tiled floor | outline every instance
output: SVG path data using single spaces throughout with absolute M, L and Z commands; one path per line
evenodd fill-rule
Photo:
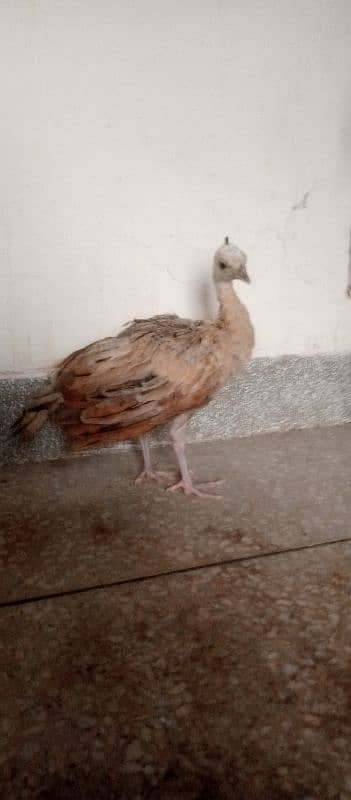
M 222 503 L 169 495 L 156 486 L 135 489 L 131 481 L 138 468 L 135 454 L 116 454 L 1 471 L 1 573 L 0 646 L 0 797 L 9 800 L 111 800 L 155 798 L 169 800 L 351 800 L 351 526 L 350 460 L 351 426 L 192 446 L 191 455 L 194 471 L 205 479 L 223 473 L 227 479 Z M 160 463 L 171 464 L 168 450 L 159 453 Z

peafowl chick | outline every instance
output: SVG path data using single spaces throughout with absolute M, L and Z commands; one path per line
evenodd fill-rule
M 196 321 L 180 318 L 175 315 L 161 315 L 134 321 L 126 326 L 119 335 L 101 340 L 75 352 L 58 365 L 49 389 L 32 399 L 14 429 L 27 437 L 33 436 L 50 417 L 65 429 L 72 451 L 82 451 L 90 447 L 139 437 L 144 459 L 144 467 L 136 482 L 147 479 L 164 480 L 166 474 L 153 469 L 147 433 L 171 420 L 170 432 L 180 471 L 180 478 L 168 491 L 182 490 L 185 494 L 203 497 L 217 497 L 215 483 L 195 485 L 188 467 L 185 450 L 187 421 L 194 411 L 209 402 L 230 376 L 240 371 L 249 360 L 254 346 L 254 332 L 248 312 L 232 286 L 235 279 L 250 283 L 246 267 L 246 255 L 227 239 L 214 255 L 213 278 L 218 300 L 217 319 Z

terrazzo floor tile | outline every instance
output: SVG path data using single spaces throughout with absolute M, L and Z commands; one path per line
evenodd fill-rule
M 205 480 L 223 475 L 226 479 L 222 502 L 172 495 L 157 486 L 134 487 L 133 480 L 140 466 L 140 457 L 132 451 L 2 469 L 0 481 L 0 601 L 5 602 L 19 598 L 52 593 L 133 578 L 292 547 L 307 545 L 323 540 L 342 539 L 350 535 L 350 496 L 348 474 L 350 461 L 351 425 L 339 428 L 298 431 L 223 442 L 200 443 L 189 447 L 190 458 L 195 474 Z M 170 448 L 161 448 L 157 455 L 161 466 L 175 466 Z
M 350 598 L 351 544 L 335 544 L 300 552 L 271 556 L 185 574 L 162 577 L 128 585 L 3 609 L 0 614 L 1 734 L 0 742 L 1 796 L 5 800 L 145 800 L 349 800 L 351 795 L 351 631 Z

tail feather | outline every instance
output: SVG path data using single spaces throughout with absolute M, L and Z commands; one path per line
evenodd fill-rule
M 58 399 L 62 403 L 62 394 L 59 392 L 46 392 L 45 394 L 41 394 L 37 396 L 32 398 L 26 406 L 25 410 L 31 411 L 37 409 L 49 407 L 57 403 Z
M 47 421 L 50 415 L 60 406 L 63 401 L 61 393 L 57 392 L 47 392 L 33 398 L 26 406 L 20 418 L 16 421 L 12 427 L 12 434 L 20 434 L 26 438 L 31 438 L 40 431 Z

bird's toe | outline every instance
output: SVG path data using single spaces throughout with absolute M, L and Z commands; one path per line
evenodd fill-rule
M 180 490 L 187 496 L 194 496 L 202 498 L 215 499 L 222 499 L 221 495 L 216 494 L 215 492 L 211 492 L 211 488 L 215 488 L 219 484 L 224 482 L 222 481 L 217 481 L 201 484 L 196 485 L 192 483 L 181 480 L 175 484 L 168 487 L 166 491 L 174 492 Z M 210 491 L 206 491 L 207 488 Z
M 137 477 L 135 480 L 135 484 L 138 485 L 151 480 L 160 483 L 171 480 L 174 480 L 175 474 L 170 472 L 159 470 L 151 470 L 143 469 L 141 473 Z

